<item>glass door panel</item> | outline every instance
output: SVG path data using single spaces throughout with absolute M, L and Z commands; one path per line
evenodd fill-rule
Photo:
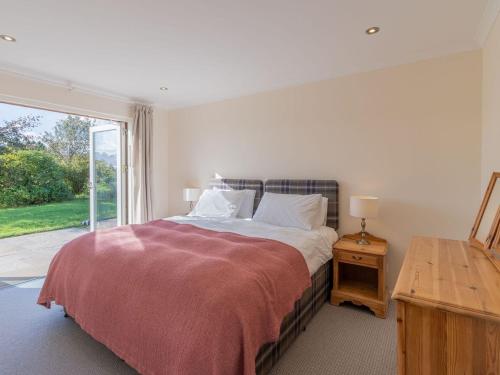
M 89 129 L 90 133 L 90 227 L 91 231 L 113 227 L 122 224 L 122 133 L 120 125 L 104 125 L 100 126 L 95 126 Z

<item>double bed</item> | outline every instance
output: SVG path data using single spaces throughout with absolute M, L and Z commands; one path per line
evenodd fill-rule
M 255 190 L 254 212 L 265 192 L 285 194 L 320 194 L 328 199 L 326 226 L 307 231 L 295 228 L 287 228 L 246 219 L 178 216 L 139 225 L 126 226 L 83 236 L 64 246 L 53 260 L 38 303 L 49 308 L 52 301 L 64 306 L 68 314 L 87 332 L 140 372 L 146 374 L 202 373 L 211 374 L 267 374 L 328 298 L 332 285 L 331 245 L 337 240 L 338 214 L 338 183 L 332 180 L 269 180 L 264 184 L 258 180 L 221 179 L 211 182 L 211 188 L 238 190 Z

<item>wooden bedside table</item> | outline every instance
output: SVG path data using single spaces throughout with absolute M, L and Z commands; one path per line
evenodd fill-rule
M 341 302 L 349 301 L 356 305 L 364 305 L 371 309 L 377 317 L 382 318 L 386 317 L 388 301 L 385 287 L 386 257 L 388 246 L 387 241 L 370 235 L 366 238 L 371 242 L 369 245 L 358 245 L 356 242 L 360 235 L 346 235 L 334 245 L 333 250 L 334 267 L 333 270 L 333 289 L 331 293 L 331 303 L 338 306 Z

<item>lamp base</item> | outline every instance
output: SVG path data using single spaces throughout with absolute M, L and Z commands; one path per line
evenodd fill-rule
M 362 238 L 358 240 L 355 242 L 359 245 L 368 245 L 372 243 L 368 240 L 364 238 Z
M 371 242 L 366 239 L 366 229 L 365 231 L 366 225 L 366 218 L 362 218 L 361 221 L 361 237 L 357 242 L 357 244 L 362 245 L 369 245 L 370 243 Z
M 371 242 L 380 242 L 384 243 L 387 241 L 383 239 L 375 236 L 369 233 L 370 232 L 365 232 L 365 239 Z M 357 232 L 359 233 L 347 234 L 342 237 L 344 238 L 356 241 L 356 242 L 361 239 L 361 232 Z

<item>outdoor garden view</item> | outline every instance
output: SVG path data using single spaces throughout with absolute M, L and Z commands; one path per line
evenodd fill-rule
M 89 219 L 89 128 L 102 121 L 86 117 L 54 113 L 44 116 L 45 111 L 23 111 L 23 107 L 18 107 L 18 117 L 8 119 L 2 116 L 2 107 L 12 115 L 12 106 L 0 103 L 0 238 L 78 226 L 87 226 Z M 99 201 L 99 214 L 112 218 L 116 217 L 116 166 L 103 160 L 96 160 L 95 165 L 99 178 L 96 188 L 100 195 L 108 195 L 109 199 Z

